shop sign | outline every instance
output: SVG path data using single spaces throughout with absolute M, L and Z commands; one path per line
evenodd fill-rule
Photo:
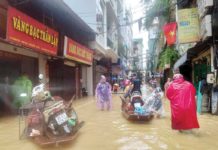
M 191 8 L 189 9 L 184 9 L 178 10 L 178 37 L 179 43 L 185 43 L 196 42 L 200 40 L 199 33 L 200 35 L 199 30 L 200 26 L 199 25 L 199 21 L 197 8 Z
M 90 65 L 92 65 L 93 57 L 93 51 L 80 44 L 65 36 L 64 47 L 64 57 L 65 57 L 72 60 L 83 63 Z
M 58 32 L 57 32 L 34 19 L 28 16 L 12 7 L 9 7 L 8 9 L 7 30 L 7 40 L 20 44 L 27 47 L 39 50 L 40 52 L 47 53 L 52 55 L 56 55 L 57 54 L 58 42 Z

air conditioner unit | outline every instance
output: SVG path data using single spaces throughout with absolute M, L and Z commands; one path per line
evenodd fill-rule
M 214 4 L 213 0 L 198 0 L 198 4 L 199 16 L 201 18 L 205 15 L 208 9 L 214 5 Z
M 200 36 L 202 40 L 204 40 L 212 36 L 212 26 L 211 15 L 206 15 L 202 20 L 201 25 Z

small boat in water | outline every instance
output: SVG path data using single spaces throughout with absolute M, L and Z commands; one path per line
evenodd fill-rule
M 126 98 L 120 97 L 122 101 L 122 105 L 121 108 L 123 116 L 128 120 L 135 121 L 151 121 L 154 117 L 154 112 L 149 109 L 145 109 L 144 104 L 145 106 L 145 103 L 142 98 L 141 94 L 138 92 L 133 92 L 133 93 L 129 99 L 128 97 Z
M 68 103 L 65 100 L 58 96 L 51 96 L 49 91 L 45 90 L 45 86 L 43 83 L 33 88 L 32 97 L 32 102 L 21 107 L 19 111 L 19 134 L 20 138 L 26 137 L 32 140 L 37 144 L 43 146 L 62 143 L 73 141 L 77 137 L 79 129 L 84 125 L 83 121 L 79 122 L 78 117 L 76 112 L 72 106 L 72 102 L 74 98 L 74 95 Z M 23 131 L 21 127 L 22 123 L 24 126 Z

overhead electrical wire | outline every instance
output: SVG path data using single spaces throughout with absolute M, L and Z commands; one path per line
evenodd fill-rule
M 120 27 L 125 26 L 129 26 L 139 22 L 141 20 L 147 17 L 145 16 L 144 16 L 140 17 L 140 18 L 133 21 L 132 22 L 121 25 L 118 25 L 114 31 L 114 32 L 120 28 Z M 182 3 L 182 0 L 181 1 L 171 4 L 171 5 L 161 9 L 160 11 L 173 7 L 174 7 L 179 4 Z M 103 33 L 97 33 L 97 35 L 103 34 L 106 32 L 101 32 Z
M 145 16 L 143 16 L 133 21 L 123 24 L 121 24 L 115 27 L 110 33 L 110 34 L 116 32 L 114 31 L 118 31 L 120 27 L 130 26 L 134 24 L 139 22 L 141 20 L 147 17 Z M 96 23 L 85 23 L 89 25 L 103 26 L 107 26 L 107 24 L 103 24 L 99 23 L 100 24 Z M 175 6 L 180 3 L 182 3 L 182 1 L 180 1 L 178 2 L 173 4 L 167 7 L 160 9 L 163 10 L 169 8 L 173 6 Z M 97 36 L 103 34 L 107 33 L 109 31 L 104 31 L 99 33 L 95 32 Z M 81 12 L 77 14 L 87 14 L 87 15 L 91 13 L 87 12 L 87 13 L 85 12 Z M 146 7 L 145 5 L 142 5 L 142 7 Z M 152 6 L 150 6 L 146 8 L 146 9 L 150 7 Z M 93 16 L 97 16 L 95 15 L 97 14 L 93 15 Z M 133 12 L 132 16 L 134 14 Z M 81 18 L 83 17 L 82 15 Z M 130 12 L 131 14 L 131 11 Z

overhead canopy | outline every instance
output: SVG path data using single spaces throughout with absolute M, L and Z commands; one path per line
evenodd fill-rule
M 175 70 L 177 68 L 183 64 L 188 60 L 187 56 L 187 52 L 185 52 L 176 62 L 174 65 L 173 69 Z
M 173 69 L 174 67 L 174 69 L 179 68 L 179 67 L 187 62 L 191 61 L 192 58 L 196 57 L 199 53 L 209 49 L 210 47 L 209 42 L 207 39 L 206 41 L 200 42 L 197 43 L 194 47 L 190 48 L 178 59 L 174 65 Z
M 118 55 L 113 49 L 109 48 L 108 48 L 106 52 L 106 57 L 112 58 L 111 59 L 112 63 L 117 63 L 119 56 Z

